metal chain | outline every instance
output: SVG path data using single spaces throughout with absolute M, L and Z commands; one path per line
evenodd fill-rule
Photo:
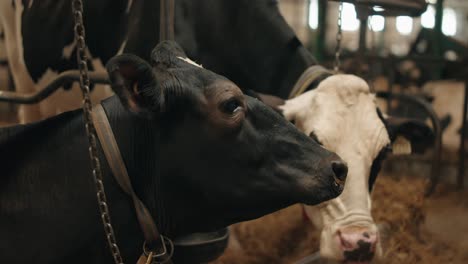
M 72 5 L 72 9 L 75 23 L 74 28 L 75 38 L 77 45 L 77 60 L 80 73 L 80 86 L 83 96 L 83 113 L 86 131 L 89 143 L 89 152 L 91 161 L 92 171 L 95 183 L 98 203 L 102 221 L 108 244 L 110 248 L 113 257 L 116 264 L 123 264 L 123 262 L 119 248 L 117 244 L 111 220 L 103 183 L 102 173 L 97 148 L 97 137 L 91 114 L 92 110 L 92 103 L 90 97 L 90 82 L 88 72 L 85 37 L 85 30 L 83 20 L 83 5 L 82 0 L 73 0 Z
M 338 73 L 339 70 L 341 65 L 340 56 L 341 51 L 342 31 L 342 15 L 343 3 L 342 1 L 339 5 L 338 20 L 338 30 L 336 35 L 336 39 L 335 56 L 334 69 L 335 73 Z

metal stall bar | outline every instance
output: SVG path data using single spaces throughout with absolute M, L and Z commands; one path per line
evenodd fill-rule
M 434 33 L 432 37 L 433 49 L 433 54 L 431 54 L 435 57 L 442 57 L 442 31 L 443 9 L 443 1 L 445 0 L 437 0 L 436 6 L 435 21 L 434 29 Z M 434 77 L 434 79 L 440 79 L 441 75 L 441 71 L 442 67 L 439 65 L 434 65 L 434 69 L 432 73 Z
M 41 101 L 50 95 L 65 84 L 81 80 L 79 71 L 75 70 L 70 70 L 64 72 L 59 75 L 53 80 L 43 89 L 37 92 L 24 94 L 14 92 L 4 91 L 0 91 L 0 102 L 7 102 L 23 104 L 33 104 L 37 103 Z M 109 84 L 107 72 L 89 72 L 91 83 L 98 84 Z
M 326 22 L 326 17 L 328 8 L 328 4 L 327 0 L 319 0 L 318 3 L 318 24 L 317 31 L 316 44 L 314 57 L 320 62 L 323 62 L 324 59 L 325 49 L 326 29 L 327 31 Z
M 465 171 L 464 167 L 465 161 L 464 163 L 465 157 L 465 140 L 467 121 L 468 94 L 468 77 L 465 77 L 464 99 L 463 107 L 463 111 L 462 126 L 460 134 L 459 160 L 458 168 L 457 183 L 457 189 L 462 190 L 460 189 L 464 189 L 464 181 Z
M 442 137 L 442 133 L 439 119 L 432 107 L 429 103 L 419 98 L 406 94 L 402 94 L 400 93 L 396 94 L 392 94 L 388 92 L 377 92 L 377 97 L 388 99 L 388 98 L 400 100 L 415 104 L 419 106 L 426 111 L 430 118 L 433 126 L 435 137 L 435 142 L 433 158 L 431 174 L 430 179 L 430 183 L 426 191 L 425 195 L 428 196 L 432 194 L 435 188 L 439 181 L 440 177 L 440 161 L 441 157 Z

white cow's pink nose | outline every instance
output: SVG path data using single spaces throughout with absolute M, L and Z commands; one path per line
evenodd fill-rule
M 378 235 L 376 232 L 364 227 L 346 227 L 337 231 L 339 232 L 337 233 L 344 258 L 346 262 L 359 263 L 367 263 L 372 260 L 375 253 L 376 247 L 378 240 Z

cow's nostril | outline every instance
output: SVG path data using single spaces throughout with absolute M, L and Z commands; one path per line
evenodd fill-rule
M 376 252 L 377 245 L 378 241 L 378 234 L 367 228 L 354 226 L 350 226 L 338 230 L 337 233 L 338 242 L 341 247 L 342 252 L 346 263 L 352 262 L 353 263 L 369 263 L 373 258 Z
M 334 173 L 336 178 L 341 181 L 345 181 L 347 176 L 348 168 L 346 164 L 344 162 L 340 161 L 333 161 L 331 165 L 332 167 L 333 173 Z

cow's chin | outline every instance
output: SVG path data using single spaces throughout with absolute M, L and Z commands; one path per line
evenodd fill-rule
M 343 191 L 344 187 L 344 183 L 337 183 L 333 181 L 327 182 L 329 183 L 323 184 L 326 186 L 317 187 L 317 185 L 310 184 L 307 179 L 300 182 L 298 190 L 295 192 L 297 196 L 296 202 L 304 204 L 311 206 L 319 204 L 333 199 L 339 196 Z
M 369 260 L 362 261 L 350 260 L 345 260 L 344 253 L 341 248 L 341 242 L 335 232 L 333 232 L 331 226 L 327 226 L 321 231 L 320 250 L 320 256 L 322 260 L 327 260 L 323 263 L 327 263 L 332 264 L 332 263 L 353 264 L 367 264 L 377 262 L 382 256 L 382 248 L 380 242 L 376 244 L 375 252 L 373 258 Z

